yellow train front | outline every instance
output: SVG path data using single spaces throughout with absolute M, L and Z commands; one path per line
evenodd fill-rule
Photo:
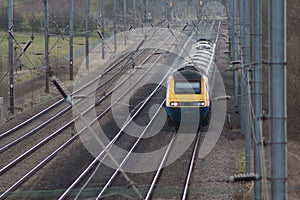
M 176 123 L 185 122 L 198 122 L 202 123 L 208 116 L 210 109 L 210 101 L 209 97 L 208 88 L 207 78 L 197 71 L 189 69 L 182 69 L 177 71 L 170 76 L 167 83 L 166 102 L 166 109 L 168 114 L 172 121 Z

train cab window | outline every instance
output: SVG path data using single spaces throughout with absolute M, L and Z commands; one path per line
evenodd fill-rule
M 174 90 L 176 94 L 200 94 L 201 92 L 201 85 L 199 81 L 189 81 L 191 82 L 185 81 L 175 81 L 175 86 Z

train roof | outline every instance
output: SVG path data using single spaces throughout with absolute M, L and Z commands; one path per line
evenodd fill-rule
M 201 80 L 202 76 L 199 72 L 191 69 L 182 69 L 173 73 L 173 76 L 175 80 Z
M 210 40 L 205 38 L 201 38 L 197 40 L 197 43 L 204 43 L 208 44 L 212 44 L 214 43 Z

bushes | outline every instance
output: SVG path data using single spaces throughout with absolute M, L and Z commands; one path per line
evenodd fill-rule
M 1 3 L 0 14 L 0 29 L 3 30 L 7 30 L 8 28 L 8 10 L 7 1 L 3 2 L 0 2 Z M 13 19 L 15 27 L 16 26 L 20 26 L 24 23 L 24 19 L 22 15 L 18 10 L 14 8 L 14 12 L 13 10 L 14 15 L 14 19 Z
M 43 31 L 44 27 L 44 5 L 43 1 L 38 1 L 30 4 L 25 1 L 15 0 L 14 3 L 14 9 L 13 13 L 14 17 L 14 30 L 19 31 L 27 31 L 32 30 L 38 32 Z M 62 29 L 69 24 L 69 1 L 53 0 L 49 1 L 49 28 L 56 31 L 56 25 L 52 22 L 55 21 Z M 85 17 L 85 1 L 74 1 L 74 30 L 83 28 Z M 0 29 L 7 32 L 8 26 L 8 11 L 7 0 L 0 0 Z M 91 4 L 90 10 L 96 12 Z M 89 16 L 94 16 L 91 12 Z

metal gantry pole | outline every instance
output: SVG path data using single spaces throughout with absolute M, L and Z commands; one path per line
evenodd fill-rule
M 246 173 L 250 173 L 251 169 L 251 129 L 250 120 L 251 122 L 250 113 L 250 94 L 249 89 L 250 89 L 249 85 L 250 79 L 249 81 L 250 75 L 249 77 L 250 56 L 250 0 L 244 0 L 244 4 L 243 8 L 244 12 L 244 39 L 243 54 L 244 58 L 243 60 L 244 68 L 243 66 L 244 74 L 244 84 L 245 92 L 243 96 L 244 96 L 245 100 L 244 99 L 245 120 L 245 125 L 244 123 L 245 131 L 245 147 L 246 155 L 245 153 L 246 159 Z
M 73 42 L 74 26 L 74 4 L 73 0 L 69 0 L 69 24 L 70 28 L 69 33 L 70 31 L 69 42 L 69 58 L 70 74 L 70 80 L 73 80 Z
M 240 39 L 241 67 L 242 65 L 240 81 L 241 93 L 241 104 L 240 108 L 241 124 L 242 129 L 245 136 L 245 169 L 246 173 L 250 173 L 251 147 L 251 138 L 250 131 L 249 126 L 250 128 L 249 110 L 248 89 L 247 85 L 248 85 L 248 70 L 249 59 L 248 61 L 249 55 L 247 51 L 248 47 L 248 36 L 246 25 L 248 23 L 247 19 L 248 15 L 247 11 L 248 9 L 247 5 L 248 0 L 243 0 L 239 2 L 240 12 Z
M 234 21 L 233 14 L 234 10 L 233 9 L 233 5 L 235 0 L 229 0 L 230 3 L 228 3 L 228 10 L 227 12 L 229 20 L 229 26 L 230 32 L 229 43 L 230 57 L 232 61 L 233 59 L 233 50 L 234 42 L 233 44 L 234 38 Z M 234 93 L 234 112 L 238 112 L 238 104 L 237 102 L 235 106 L 235 102 L 237 99 Z M 235 86 L 234 77 L 234 73 L 232 77 L 233 83 L 234 91 L 235 93 Z
M 287 199 L 287 149 L 286 145 L 287 141 L 286 136 L 286 63 L 286 0 L 276 0 L 278 1 L 269 0 L 269 73 L 269 101 L 270 123 L 270 139 L 271 161 L 270 170 L 271 174 L 270 178 L 271 184 L 271 199 L 276 200 L 283 200 Z
M 260 128 L 261 126 L 261 122 L 260 117 L 262 113 L 262 5 L 261 0 L 252 0 L 252 34 L 253 38 L 252 43 L 252 61 L 254 69 L 253 71 L 254 85 L 253 94 L 254 116 L 254 138 L 255 136 L 254 143 L 254 174 L 262 175 L 261 163 L 262 165 L 261 155 L 262 151 L 261 132 Z M 262 180 L 256 180 L 254 183 L 254 199 L 258 200 L 262 199 Z
M 14 65 L 13 57 L 14 53 L 12 52 L 14 51 L 13 48 L 13 0 L 8 0 L 8 25 L 9 39 L 8 43 L 9 55 L 9 63 L 10 81 L 10 108 L 10 112 L 13 116 L 14 112 L 14 68 L 13 63 Z
M 144 17 L 143 10 L 143 0 L 140 0 L 140 11 L 141 19 L 142 31 L 144 31 L 144 26 L 143 21 Z
M 197 18 L 199 21 L 200 15 L 199 17 L 200 4 L 201 3 L 197 4 L 196 5 L 196 12 Z
M 193 1 L 189 0 L 187 2 L 187 13 L 188 19 L 190 17 L 190 13 L 192 13 L 191 4 L 192 6 L 192 2 Z M 170 10 L 170 12 L 171 12 L 171 11 Z
M 149 14 L 148 5 L 148 0 L 146 0 L 146 10 L 145 8 L 146 12 L 145 17 L 146 19 L 145 19 L 148 23 L 147 19 L 148 20 L 148 12 Z
M 86 0 L 85 7 L 86 20 L 85 27 L 86 35 L 85 33 L 86 40 L 85 51 L 86 57 L 85 55 L 86 59 L 86 69 L 89 69 L 89 0 Z
M 137 27 L 136 26 L 136 0 L 133 0 L 133 11 L 134 17 L 133 28 Z
M 153 6 L 153 15 L 152 16 L 156 16 L 158 18 L 160 17 L 158 17 L 160 13 L 159 10 L 158 4 L 157 0 L 155 0 Z M 153 18 L 152 23 L 154 23 L 154 17 L 152 18 L 152 20 Z
M 227 5 L 226 8 L 228 22 L 226 23 L 228 23 L 229 35 L 229 42 L 230 59 L 232 60 L 233 58 L 232 49 L 233 49 L 232 47 L 233 43 L 232 45 L 233 37 L 233 0 L 229 0 Z
M 45 76 L 45 92 L 48 93 L 49 93 L 49 80 L 48 71 L 50 70 L 49 61 L 49 17 L 48 4 L 48 0 L 44 0 L 45 16 L 44 15 L 45 25 L 45 34 L 44 38 L 45 42 L 45 67 L 46 71 Z
M 232 48 L 233 52 L 233 60 L 236 61 L 238 60 L 238 0 L 232 0 L 233 6 L 233 44 Z M 235 112 L 238 112 L 239 110 L 239 100 L 238 102 L 239 95 L 239 84 L 238 71 L 236 70 L 234 70 L 233 74 L 234 86 L 234 100 Z M 234 64 L 234 69 L 235 69 L 239 68 L 237 64 Z
M 244 12 L 243 7 L 243 0 L 237 2 L 239 2 L 239 28 L 240 38 L 239 42 L 240 48 L 240 52 L 241 66 L 243 63 L 243 57 L 244 39 L 244 29 L 243 24 L 244 26 L 244 20 L 243 22 L 244 17 L 243 12 Z M 241 123 L 241 127 L 244 134 L 245 129 L 244 124 L 245 120 L 244 115 L 245 117 L 244 108 L 245 104 L 244 99 L 245 92 L 244 81 L 243 77 L 246 75 L 244 75 L 244 71 L 242 68 L 240 71 L 240 92 L 240 111 Z
M 123 11 L 124 25 L 124 44 L 127 45 L 127 23 L 126 19 L 127 11 L 126 13 L 127 9 L 127 1 L 125 0 L 123 0 L 124 3 L 123 4 L 124 8 L 123 6 Z
M 101 24 L 102 40 L 102 59 L 106 58 L 105 57 L 105 49 L 104 45 L 105 47 L 104 40 L 104 35 L 105 37 L 104 31 L 105 31 L 104 27 L 105 21 L 104 23 L 105 17 L 105 9 L 104 0 L 101 0 Z
M 117 11 L 116 6 L 116 0 L 114 0 L 113 4 L 114 8 L 113 7 L 114 13 L 114 51 L 116 52 L 117 51 L 117 47 L 116 34 L 116 15 Z

